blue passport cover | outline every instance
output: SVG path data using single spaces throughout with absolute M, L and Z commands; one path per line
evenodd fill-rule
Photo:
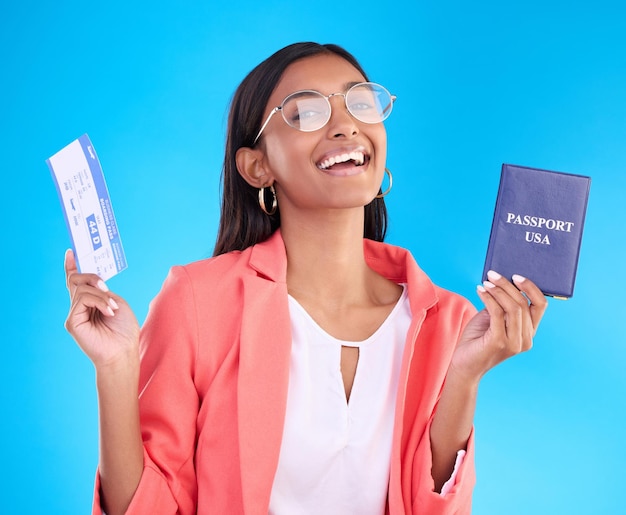
M 507 164 L 503 164 L 483 275 L 484 281 L 488 270 L 493 270 L 510 279 L 514 273 L 532 279 L 547 297 L 571 298 L 573 294 L 591 181 L 590 177 Z

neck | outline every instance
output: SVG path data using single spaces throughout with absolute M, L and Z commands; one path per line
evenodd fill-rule
M 363 249 L 363 210 L 360 208 L 353 211 L 347 210 L 326 213 L 320 216 L 302 218 L 284 217 L 281 223 L 281 232 L 286 248 L 288 261 L 287 282 L 290 293 L 296 297 L 313 296 L 318 298 L 333 299 L 338 302 L 347 301 L 366 295 L 373 271 L 366 264 Z

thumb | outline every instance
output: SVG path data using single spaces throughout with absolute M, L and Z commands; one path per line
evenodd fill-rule
M 71 292 L 70 288 L 70 284 L 69 280 L 72 275 L 78 272 L 75 258 L 74 253 L 72 249 L 67 249 L 65 253 L 64 260 L 64 265 L 66 280 L 66 286 Z
M 77 267 L 75 258 L 74 253 L 72 249 L 67 249 L 65 253 L 64 260 L 64 267 L 67 276 L 72 273 L 77 272 Z

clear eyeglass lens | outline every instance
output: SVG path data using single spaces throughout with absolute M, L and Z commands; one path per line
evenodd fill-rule
M 327 122 L 330 116 L 331 109 L 328 100 L 320 93 L 313 91 L 301 91 L 290 95 L 284 102 L 282 106 L 282 113 L 285 120 L 289 125 L 299 130 L 307 132 L 316 130 L 324 126 Z
M 281 108 L 283 118 L 292 127 L 301 131 L 308 132 L 320 129 L 327 123 L 331 115 L 331 106 L 327 97 L 318 92 L 306 90 L 294 93 L 285 99 Z M 353 86 L 345 95 L 346 105 L 350 113 L 359 121 L 370 124 L 380 123 L 386 119 L 391 112 L 393 104 L 392 97 L 384 87 L 374 83 L 363 83 Z
M 390 94 L 386 89 L 379 85 L 374 83 L 364 83 L 353 86 L 346 94 L 346 105 L 354 117 L 363 122 L 372 124 L 382 122 L 388 117 L 391 112 L 392 106 L 392 99 Z

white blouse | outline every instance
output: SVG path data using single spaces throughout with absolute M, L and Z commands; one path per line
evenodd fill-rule
M 350 342 L 337 339 L 325 332 L 309 315 L 295 299 L 289 297 L 293 341 L 285 424 L 279 460 L 270 500 L 270 515 L 339 514 L 380 515 L 385 513 L 389 477 L 393 424 L 400 369 L 407 332 L 411 321 L 411 313 L 405 285 L 402 295 L 388 317 L 372 336 L 361 342 Z M 359 347 L 359 357 L 349 403 L 346 397 L 340 366 L 341 346 Z

